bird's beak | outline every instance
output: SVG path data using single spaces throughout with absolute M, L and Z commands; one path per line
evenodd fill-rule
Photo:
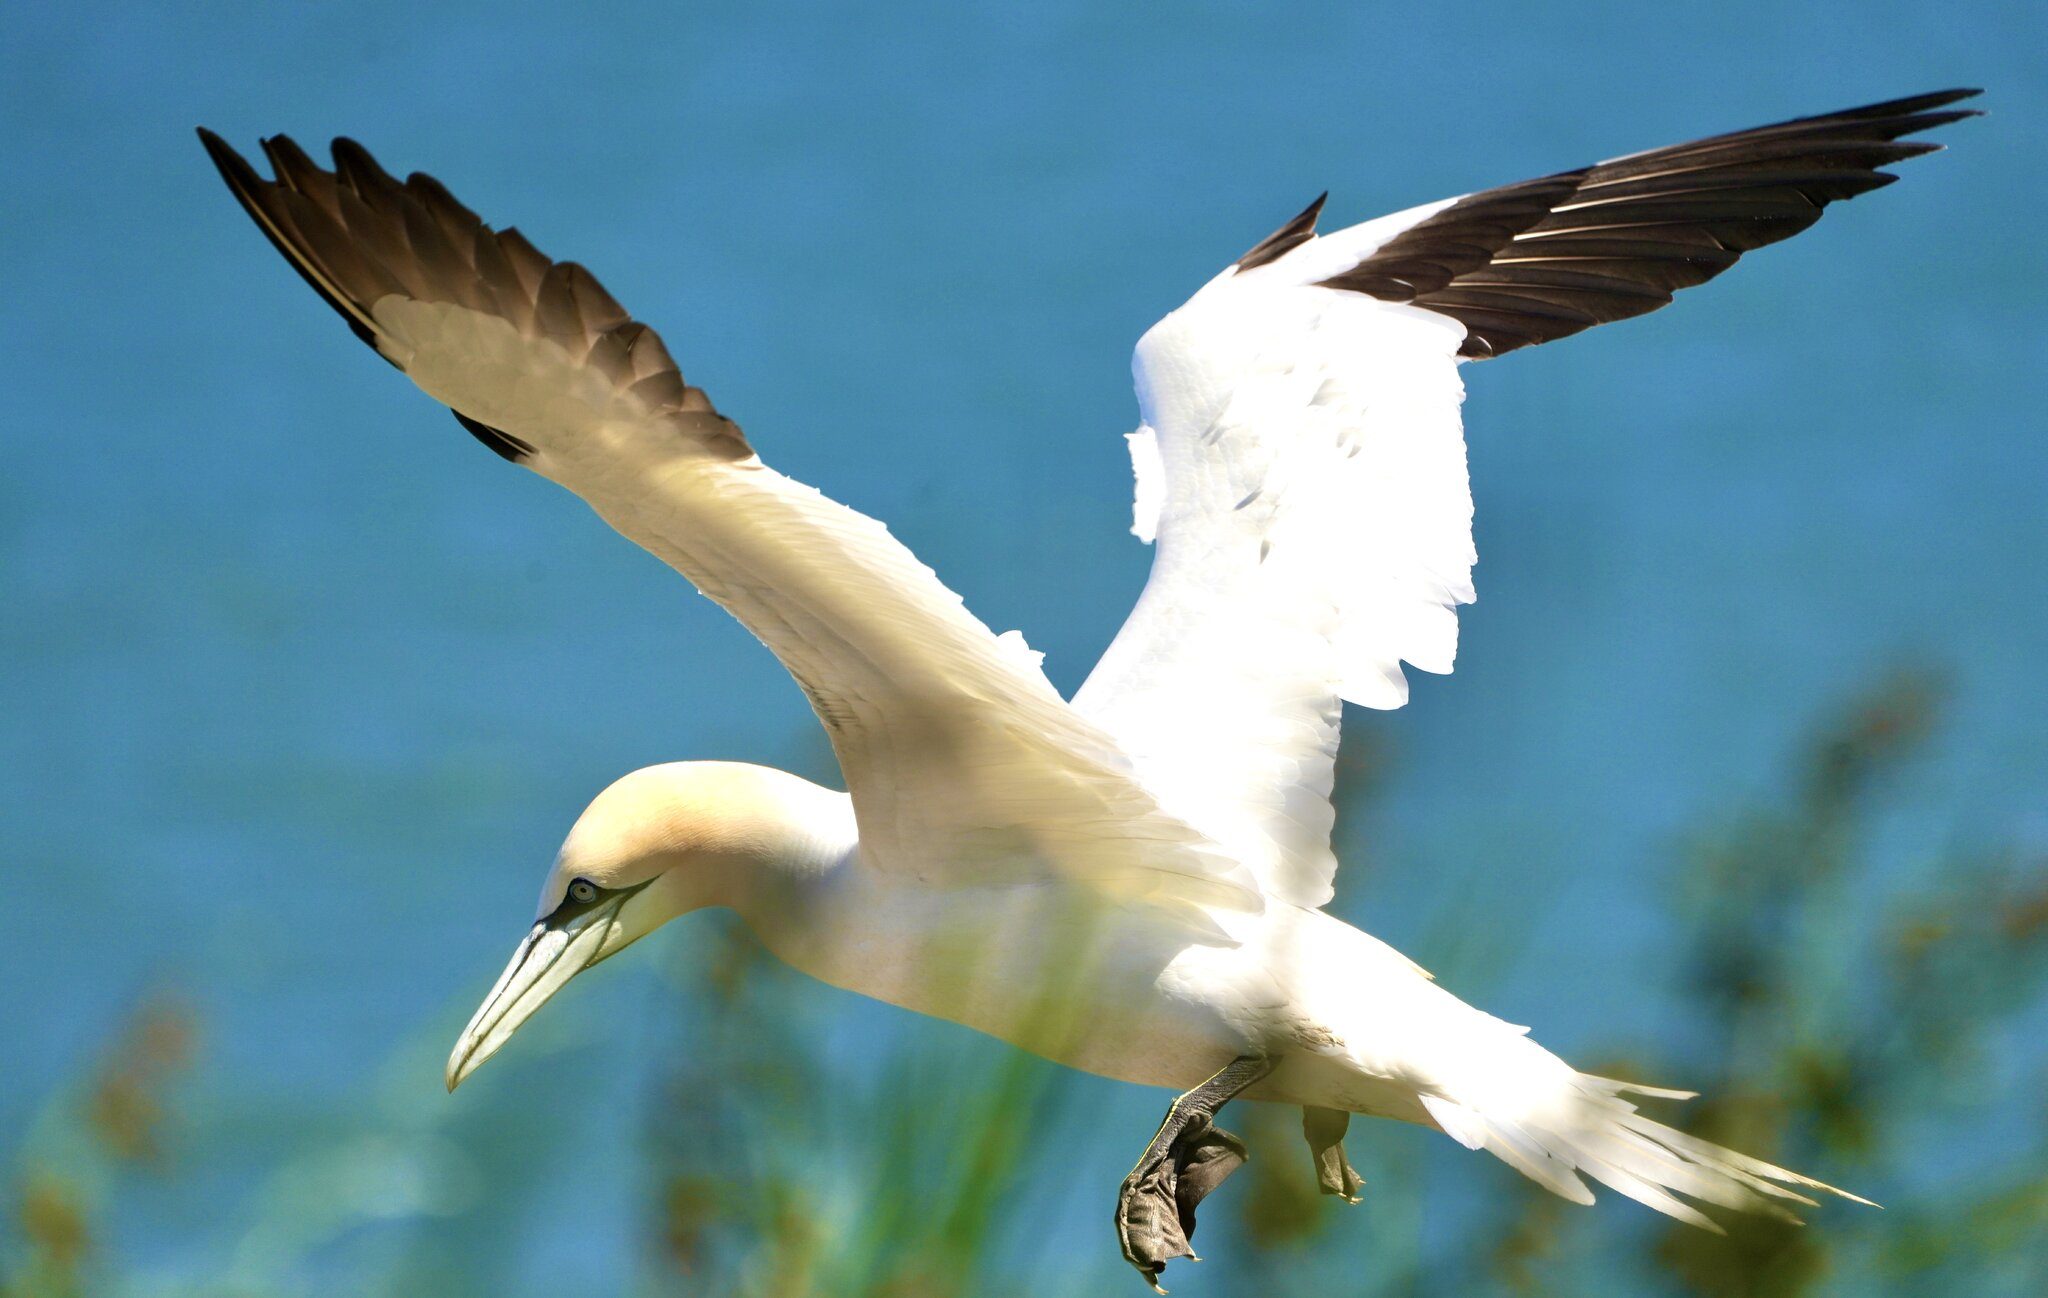
M 615 894 L 568 915 L 560 911 L 536 923 L 520 944 L 503 973 L 461 1035 L 446 1064 L 445 1083 L 450 1092 L 502 1047 L 518 1028 L 575 975 L 619 948 L 619 914 L 630 893 Z

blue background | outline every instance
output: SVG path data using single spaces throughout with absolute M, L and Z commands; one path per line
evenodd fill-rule
M 145 988 L 175 982 L 205 1007 L 205 1073 L 223 1092 L 349 1107 L 371 1090 L 502 1108 L 505 1134 L 560 1170 L 522 1238 L 537 1258 L 582 1249 L 593 1292 L 631 1270 L 631 1222 L 633 1109 L 666 1012 L 653 961 L 621 960 L 578 985 L 554 1032 L 559 1058 L 439 1098 L 438 1055 L 520 932 L 562 830 L 612 776 L 659 759 L 719 756 L 823 770 L 823 747 L 799 693 L 740 628 L 546 482 L 503 466 L 349 337 L 236 211 L 190 132 L 205 123 L 248 152 L 262 133 L 359 137 L 394 170 L 428 169 L 483 215 L 595 270 L 779 467 L 886 521 L 995 628 L 1021 627 L 1070 690 L 1116 630 L 1150 560 L 1128 527 L 1129 347 L 1148 324 L 1325 187 L 1328 225 L 1692 136 L 1953 85 L 1985 84 L 1990 117 L 1940 132 L 1951 148 L 1661 313 L 1465 371 L 1480 563 L 1455 677 L 1414 677 L 1410 708 L 1360 721 L 1392 756 L 1384 792 L 1347 826 L 1337 909 L 1435 967 L 1462 913 L 1526 920 L 1488 938 L 1484 1004 L 1562 1051 L 1617 1035 L 1682 1041 L 1659 958 L 1672 837 L 1690 820 L 1768 788 L 1793 737 L 1855 685 L 1903 657 L 1950 672 L 1953 720 L 1882 836 L 1888 878 L 1903 884 L 1943 846 L 1987 836 L 2048 841 L 2048 641 L 2042 193 L 2048 28 L 2037 5 L 1724 3 L 1682 15 L 1635 5 L 1104 6 L 1060 1 L 1024 6 L 368 4 L 256 16 L 250 6 L 10 6 L 0 24 L 0 351 L 7 371 L 0 515 L 0 817 L 10 917 L 0 949 L 0 1150 Z M 168 1201 L 130 1246 L 146 1258 L 220 1246 L 225 1226 Z M 1160 1098 L 1092 1080 L 1089 1096 L 1136 1147 Z M 1121 1175 L 1128 1149 L 1071 1171 L 1076 1186 Z

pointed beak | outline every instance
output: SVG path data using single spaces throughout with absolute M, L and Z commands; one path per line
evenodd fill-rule
M 620 910 L 630 894 L 615 894 L 576 914 L 551 916 L 535 924 L 520 944 L 500 978 L 460 1036 L 446 1066 L 445 1083 L 450 1092 L 503 1046 L 516 1030 L 573 977 L 598 960 L 617 929 Z

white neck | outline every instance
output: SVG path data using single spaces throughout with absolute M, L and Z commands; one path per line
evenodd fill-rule
M 719 902 L 733 908 L 757 932 L 807 908 L 857 856 L 858 836 L 850 795 L 787 776 L 790 784 L 780 791 L 778 814 L 756 821 L 759 837 L 748 852 L 734 859 Z

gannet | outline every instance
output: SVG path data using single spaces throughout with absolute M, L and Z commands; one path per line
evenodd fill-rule
M 560 483 L 742 621 L 793 674 L 831 739 L 846 792 L 754 765 L 687 761 L 634 771 L 600 793 L 572 827 L 546 875 L 535 921 L 449 1056 L 446 1086 L 458 1086 L 573 977 L 687 912 L 731 907 L 778 958 L 822 982 L 971 1027 L 1078 1070 L 1180 1093 L 1119 1192 L 1114 1219 L 1123 1255 L 1155 1289 L 1167 1261 L 1188 1256 L 1196 1206 L 1247 1154 L 1213 1119 L 1232 1097 L 1299 1106 L 1321 1190 L 1354 1201 L 1361 1185 L 1340 1144 L 1352 1113 L 1430 1126 L 1582 1205 L 1594 1180 L 1685 1223 L 1720 1230 L 1699 1205 L 1780 1215 L 1835 1187 L 1684 1134 L 1639 1112 L 1636 1099 L 1689 1094 L 1580 1073 L 1516 1027 L 1462 1002 L 1393 948 L 1321 909 L 1333 896 L 1332 783 L 1342 701 L 1394 709 L 1408 697 L 1402 666 L 1449 673 L 1474 562 L 1458 367 L 1655 309 L 1757 248 L 1805 230 L 1828 204 L 1892 182 L 1883 167 L 1939 147 L 1904 138 L 1970 115 L 1953 89 L 1704 139 L 1464 195 L 1322 234 L 1320 197 L 1144 333 L 1136 348 L 1135 533 L 1157 549 L 1131 617 L 1072 701 L 1060 697 L 1019 635 L 994 633 L 881 525 L 766 466 L 743 433 L 579 264 L 549 260 L 514 230 L 493 231 L 426 174 L 394 180 L 355 142 L 336 139 L 330 173 L 284 136 L 263 140 L 272 180 L 203 128 L 203 143 L 246 213 L 353 331 L 502 458 Z

